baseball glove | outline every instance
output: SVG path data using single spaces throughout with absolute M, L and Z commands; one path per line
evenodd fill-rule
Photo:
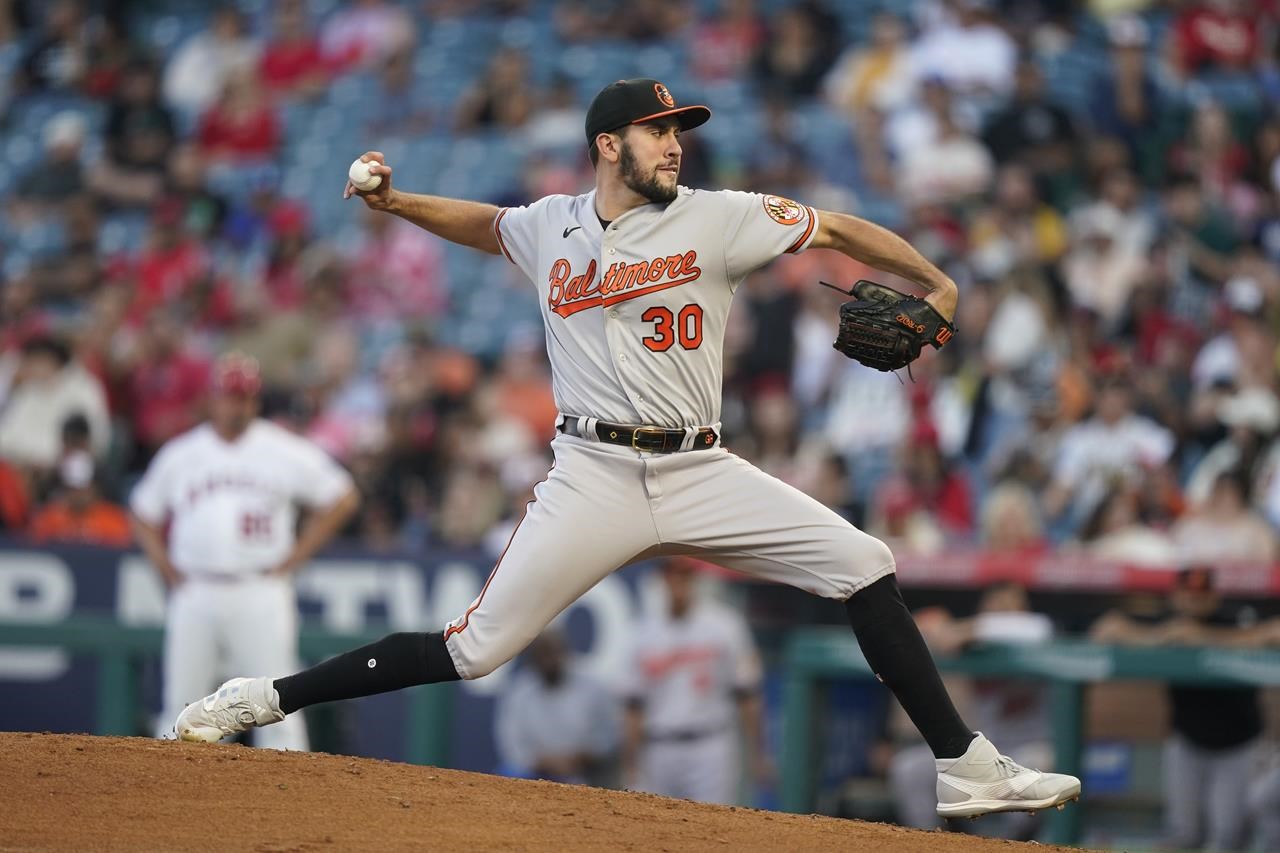
M 826 282 L 819 283 L 855 297 L 841 305 L 839 333 L 833 346 L 848 357 L 881 371 L 893 371 L 907 366 L 919 356 L 924 345 L 930 344 L 939 349 L 954 336 L 955 327 L 924 300 L 867 280 L 859 280 L 848 292 Z

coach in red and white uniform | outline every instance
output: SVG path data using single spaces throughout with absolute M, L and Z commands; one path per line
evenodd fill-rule
M 258 418 L 261 377 L 256 361 L 233 352 L 215 363 L 209 421 L 175 438 L 160 449 L 130 499 L 136 537 L 170 589 L 164 649 L 163 725 L 168 726 L 185 704 L 211 691 L 228 672 L 252 671 L 263 676 L 287 674 L 297 668 L 297 610 L 292 576 L 339 530 L 359 505 L 358 494 L 347 472 L 315 445 L 275 424 Z M 307 750 L 305 722 L 292 719 L 257 734 L 256 745 L 284 749 Z M 298 506 L 309 510 L 305 524 L 297 531 Z

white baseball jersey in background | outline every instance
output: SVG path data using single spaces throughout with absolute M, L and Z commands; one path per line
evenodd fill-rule
M 640 621 L 636 629 L 629 671 L 625 674 L 621 692 L 628 700 L 639 702 L 643 713 L 645 740 L 640 758 L 642 788 L 653 793 L 715 803 L 735 803 L 741 778 L 740 734 L 738 729 L 737 698 L 743 693 L 759 690 L 762 674 L 760 661 L 743 616 L 719 602 L 698 599 L 684 616 L 675 619 L 666 608 Z
M 724 566 L 842 600 L 895 569 L 886 545 L 856 529 L 820 503 L 717 446 L 668 454 L 648 453 L 600 441 L 595 430 L 598 421 L 685 429 L 685 449 L 699 439 L 695 427 L 715 425 L 720 415 L 723 340 L 733 292 L 748 273 L 784 253 L 806 249 L 817 230 L 817 214 L 806 206 L 774 196 L 680 188 L 674 201 L 630 209 L 605 229 L 597 217 L 594 192 L 578 197 L 550 196 L 525 207 L 501 209 L 493 222 L 501 249 L 538 287 L 556 399 L 562 418 L 574 418 L 579 435 L 560 434 L 552 441 L 555 463 L 478 597 L 443 633 L 458 674 L 465 678 L 481 677 L 522 650 L 559 612 L 617 567 L 638 559 L 665 554 L 696 554 Z
M 298 506 L 328 507 L 353 488 L 350 476 L 318 447 L 274 424 L 258 419 L 234 443 L 223 440 L 209 424 L 198 426 L 163 446 L 130 496 L 131 509 L 144 521 L 161 527 L 168 521 L 168 548 L 172 562 L 185 580 L 171 595 L 166 616 L 162 733 L 186 704 L 210 692 L 227 673 L 284 676 L 297 669 L 297 611 L 292 579 L 264 574 L 283 562 L 294 545 Z M 306 727 L 301 715 L 293 715 L 280 724 L 254 733 L 257 745 L 288 749 L 307 749 Z

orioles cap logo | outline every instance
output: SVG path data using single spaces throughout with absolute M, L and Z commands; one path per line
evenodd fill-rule
M 666 87 L 660 83 L 655 83 L 654 89 L 658 99 L 663 105 L 669 108 L 674 108 L 675 104 L 675 100 Z

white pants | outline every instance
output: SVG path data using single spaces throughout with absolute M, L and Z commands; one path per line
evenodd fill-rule
M 227 677 L 233 675 L 282 677 L 298 670 L 296 597 L 291 580 L 257 575 L 239 582 L 215 582 L 188 579 L 171 594 L 167 611 L 163 671 L 163 713 L 158 725 L 160 735 L 166 735 L 184 706 L 212 692 Z M 296 712 L 278 724 L 253 730 L 253 744 L 262 747 L 296 750 L 309 749 L 304 717 Z
M 640 789 L 658 795 L 688 799 L 700 802 L 729 805 L 737 803 L 741 778 L 741 765 L 738 733 L 731 727 L 722 732 L 697 739 L 681 741 L 653 741 L 646 744 L 641 752 L 640 773 Z
M 894 571 L 893 557 L 885 544 L 857 529 L 822 504 L 721 448 L 654 455 L 561 434 L 552 443 L 556 463 L 546 479 L 535 487 L 533 500 L 477 599 L 445 629 L 446 645 L 462 678 L 480 678 L 522 651 L 560 612 L 615 569 L 632 561 L 661 555 L 694 554 L 731 569 L 839 600 Z
M 1163 759 L 1165 818 L 1168 842 L 1179 849 L 1204 848 L 1223 851 L 1244 849 L 1247 837 L 1250 802 L 1258 753 L 1258 741 L 1253 741 L 1229 750 L 1206 750 L 1195 746 L 1176 733 L 1166 741 Z

